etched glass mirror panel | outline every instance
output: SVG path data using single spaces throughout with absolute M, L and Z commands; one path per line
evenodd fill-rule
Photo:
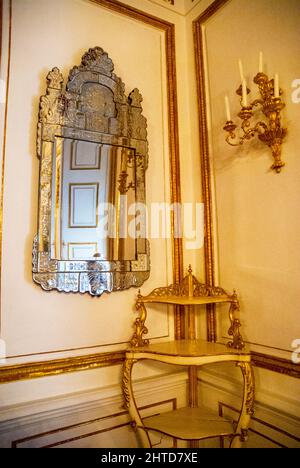
M 150 274 L 149 246 L 145 232 L 145 172 L 148 162 L 148 150 L 146 120 L 142 113 L 142 96 L 136 88 L 126 97 L 122 80 L 113 73 L 114 66 L 107 54 L 98 46 L 84 54 L 81 64 L 71 70 L 65 88 L 63 76 L 57 67 L 47 74 L 47 86 L 46 95 L 41 97 L 38 124 L 37 149 L 40 165 L 38 233 L 34 240 L 33 255 L 33 279 L 46 290 L 55 289 L 66 292 L 86 292 L 99 296 L 105 291 L 109 292 L 126 289 L 132 286 L 141 286 Z

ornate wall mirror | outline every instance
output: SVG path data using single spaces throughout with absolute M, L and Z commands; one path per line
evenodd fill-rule
M 63 76 L 57 67 L 48 73 L 46 95 L 40 98 L 37 140 L 37 154 L 40 160 L 38 232 L 34 240 L 33 253 L 33 278 L 43 289 L 86 293 L 99 297 L 104 291 L 109 292 L 126 289 L 132 286 L 141 286 L 150 275 L 149 244 L 146 238 L 143 208 L 145 201 L 145 172 L 148 161 L 147 124 L 141 108 L 142 97 L 138 89 L 134 89 L 127 98 L 122 80 L 113 73 L 114 66 L 112 61 L 100 47 L 96 47 L 83 54 L 81 66 L 75 66 L 70 72 L 65 89 Z

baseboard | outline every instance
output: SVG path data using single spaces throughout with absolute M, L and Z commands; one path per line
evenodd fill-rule
M 106 443 L 104 437 L 111 431 L 122 431 L 115 443 L 117 447 L 120 442 L 125 447 L 134 444 L 135 437 L 130 430 L 128 413 L 124 410 L 120 384 L 108 387 L 95 389 L 91 391 L 75 393 L 60 397 L 30 402 L 20 405 L 9 406 L 1 409 L 0 434 L 0 447 L 20 447 L 27 446 L 34 447 L 47 446 L 48 443 L 58 445 L 67 444 L 71 440 L 75 443 L 84 440 L 89 444 L 95 443 L 98 447 Z M 171 410 L 174 406 L 186 405 L 187 374 L 183 371 L 174 373 L 161 375 L 136 381 L 134 385 L 139 406 L 143 407 L 144 414 L 150 415 L 159 411 Z M 97 443 L 92 440 L 97 432 Z
M 1 408 L 0 435 L 0 447 L 81 447 L 137 447 L 136 434 L 131 430 L 128 412 L 124 409 L 120 385 L 113 385 L 108 387 L 70 394 Z M 258 386 L 256 394 L 255 414 L 250 427 L 249 446 L 266 447 L 300 447 L 299 419 L 296 415 L 299 410 L 297 401 L 272 391 Z M 187 389 L 187 373 L 183 371 L 164 374 L 134 382 L 138 405 L 143 408 L 144 416 L 186 405 Z M 241 403 L 242 386 L 234 374 L 222 375 L 216 369 L 202 368 L 199 377 L 199 393 L 204 404 L 216 410 L 220 407 L 225 414 L 235 419 Z M 165 447 L 172 442 L 158 438 L 156 443 Z

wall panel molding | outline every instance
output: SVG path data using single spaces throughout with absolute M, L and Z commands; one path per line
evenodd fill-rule
M 8 56 L 7 60 L 6 83 L 5 108 L 4 115 L 4 122 L 2 151 L 1 172 L 1 179 L 0 202 L 0 338 L 2 338 L 1 334 L 2 328 L 2 320 L 1 322 L 2 312 L 1 296 L 2 290 L 2 257 L 3 235 L 3 217 L 4 195 L 5 170 L 6 154 L 6 141 L 7 125 L 8 111 L 9 91 L 10 75 L 11 53 L 12 31 L 12 0 L 9 0 L 8 6 L 9 10 L 8 43 Z M 3 37 L 2 39 L 3 29 L 4 29 L 2 24 L 4 20 L 4 7 L 3 0 L 0 0 L 1 5 L 0 8 L 1 41 L 0 44 L 0 68 L 3 64 L 3 53 L 2 49 L 3 45 Z
M 300 447 L 300 428 L 299 409 L 298 401 L 284 398 L 286 397 L 273 392 L 273 389 L 264 388 L 260 387 L 256 395 L 254 416 L 251 418 L 249 434 L 249 442 L 251 446 L 257 442 L 259 447 L 267 447 L 271 444 L 280 447 Z M 219 409 L 219 413 L 223 410 L 223 414 L 235 420 L 242 400 L 242 386 L 241 382 L 234 378 L 220 374 L 208 368 L 199 372 L 198 383 L 198 389 L 204 404 L 215 410 Z
M 4 365 L 0 366 L 0 383 L 6 383 L 43 377 L 57 375 L 86 370 L 90 370 L 124 363 L 125 351 L 117 351 L 119 352 L 107 353 L 100 353 L 87 355 L 77 356 L 69 358 L 46 360 L 15 365 Z
M 287 375 L 291 377 L 300 378 L 300 365 L 294 363 L 290 360 L 285 359 L 274 356 L 269 355 L 252 351 L 251 356 L 252 354 L 252 361 L 256 366 L 282 374 Z

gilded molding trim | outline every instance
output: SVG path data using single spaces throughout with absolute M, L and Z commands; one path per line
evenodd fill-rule
M 2 151 L 1 183 L 0 202 L 0 334 L 1 336 L 2 324 L 2 304 L 1 300 L 2 288 L 2 268 L 3 228 L 3 216 L 4 194 L 4 181 L 5 171 L 6 149 L 6 134 L 7 124 L 8 108 L 8 104 L 10 77 L 11 49 L 12 25 L 12 0 L 9 0 L 9 28 L 8 49 L 7 76 L 6 96 L 4 118 L 3 142 Z M 2 63 L 2 33 L 3 11 L 3 0 L 1 0 L 0 13 L 0 34 L 1 38 L 0 47 L 0 66 Z
M 3 16 L 3 0 L 0 0 L 0 17 L 1 31 L 2 33 Z M 2 54 L 2 34 L 0 34 L 0 64 L 1 66 Z
M 199 127 L 202 186 L 202 191 L 205 208 L 205 238 L 204 243 L 206 283 L 214 285 L 215 268 L 214 257 L 214 246 L 213 242 L 214 230 L 212 212 L 212 201 L 211 170 L 209 156 L 209 143 L 207 121 L 205 75 L 203 41 L 201 27 L 210 18 L 221 8 L 229 2 L 229 0 L 215 0 L 193 23 L 194 42 L 195 54 L 195 64 L 196 72 Z M 268 355 L 252 352 L 251 354 L 254 365 L 276 372 L 298 378 L 300 377 L 300 365 L 294 364 L 288 360 Z M 207 306 L 207 335 L 209 341 L 216 341 L 216 318 L 215 311 L 212 306 Z
M 119 351 L 112 353 L 100 353 L 53 360 L 48 360 L 14 365 L 0 366 L 0 384 L 23 380 L 32 379 L 48 376 L 58 375 L 67 373 L 76 372 L 110 366 L 123 364 L 125 357 L 125 351 Z M 289 360 L 254 352 L 251 352 L 252 365 L 296 378 L 300 378 L 300 365 L 294 364 Z
M 211 175 L 211 171 L 209 155 L 209 149 L 208 128 L 206 102 L 205 74 L 204 61 L 203 41 L 201 29 L 202 24 L 213 15 L 225 4 L 230 0 L 216 0 L 193 22 L 193 26 L 196 70 L 197 92 L 199 119 L 200 151 L 202 184 L 202 193 L 204 205 L 205 234 L 204 241 L 205 271 L 206 283 L 214 287 L 215 279 L 214 251 L 213 234 L 212 198 Z M 207 305 L 207 335 L 208 341 L 216 342 L 216 312 L 215 305 Z
M 280 358 L 278 357 L 252 351 L 251 356 L 253 365 L 275 372 L 286 375 L 296 378 L 300 378 L 300 364 L 295 364 L 291 361 L 287 359 Z
M 0 382 L 1 384 L 17 381 L 57 375 L 68 373 L 94 369 L 122 364 L 125 358 L 125 351 L 118 351 L 111 353 L 100 353 L 59 359 L 25 363 L 24 364 L 0 366 Z

